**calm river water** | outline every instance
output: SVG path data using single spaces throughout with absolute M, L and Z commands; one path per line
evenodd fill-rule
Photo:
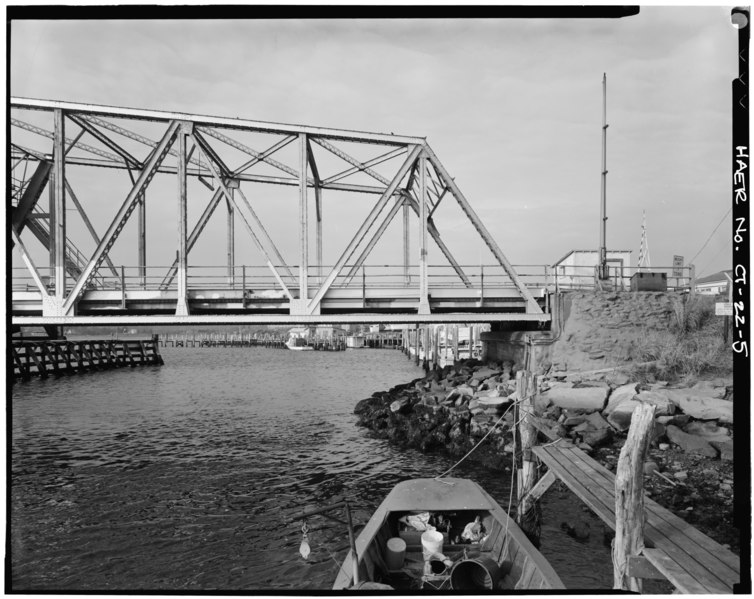
M 11 589 L 18 591 L 212 591 L 329 589 L 347 549 L 347 534 L 343 526 L 320 517 L 309 519 L 312 552 L 307 562 L 299 556 L 300 524 L 287 521 L 293 512 L 347 498 L 354 507 L 354 523 L 363 525 L 393 485 L 406 478 L 438 475 L 454 464 L 454 459 L 399 450 L 356 426 L 353 408 L 358 400 L 424 374 L 398 350 L 363 350 L 340 352 L 299 352 L 261 348 L 163 348 L 165 366 L 124 369 L 16 384 L 12 389 L 11 490 Z M 555 485 L 544 496 L 542 550 L 569 588 L 609 588 L 613 579 L 609 548 L 603 545 L 602 526 L 570 492 Z M 509 505 L 509 476 L 462 464 L 453 475 L 476 480 L 504 506 Z M 592 533 L 585 544 L 569 538 L 559 527 L 565 521 L 590 524 Z

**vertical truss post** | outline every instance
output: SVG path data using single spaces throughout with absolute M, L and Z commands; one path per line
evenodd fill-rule
M 427 210 L 428 193 L 427 184 L 426 155 L 423 150 L 418 159 L 419 180 L 420 236 L 420 257 L 419 268 L 420 281 L 418 314 L 430 314 L 428 287 L 427 248 L 428 235 L 427 218 L 428 215 Z
M 430 147 L 425 144 L 425 151 L 438 176 L 443 179 L 444 183 L 450 190 L 462 209 L 506 273 L 512 281 L 527 304 L 526 312 L 530 314 L 542 314 L 542 310 L 533 296 L 523 283 L 518 275 L 505 257 L 495 241 L 474 211 L 454 181 L 450 176 Z
M 405 284 L 407 287 L 411 285 L 410 268 L 410 241 L 409 226 L 410 222 L 409 219 L 410 214 L 409 213 L 410 208 L 405 198 L 404 197 L 403 204 L 403 249 L 404 271 Z
M 186 147 L 187 143 L 187 127 L 184 123 L 178 132 L 178 196 L 179 208 L 178 231 L 178 282 L 176 315 L 188 315 L 187 292 L 187 177 L 186 163 L 187 159 Z
M 316 184 L 315 189 L 316 215 L 317 219 L 316 224 L 316 236 L 317 268 L 318 284 L 321 284 L 322 280 L 323 267 L 322 250 L 323 233 L 322 230 L 322 208 L 321 187 Z
M 146 289 L 146 208 L 145 204 L 146 198 L 144 192 L 139 196 L 138 203 L 138 214 L 137 218 L 138 228 L 138 267 L 141 287 Z
M 227 212 L 227 257 L 228 283 L 233 289 L 234 285 L 234 209 L 233 205 L 235 201 L 234 198 L 234 190 L 231 184 L 229 188 L 231 194 L 231 198 L 226 198 Z
M 48 200 L 49 204 L 49 227 L 51 236 L 54 236 L 56 219 L 55 198 L 55 170 L 53 165 L 53 169 L 50 175 L 49 181 L 48 192 L 49 196 Z M 48 244 L 49 268 L 49 273 L 54 273 L 56 261 L 55 260 L 55 246 L 54 239 L 51 237 Z M 54 285 L 54 276 L 52 282 Z
M 50 227 L 53 238 L 50 244 L 54 247 L 55 265 L 54 271 L 55 281 L 55 293 L 57 301 L 61 307 L 65 298 L 66 276 L 65 260 L 66 256 L 66 214 L 65 191 L 65 150 L 64 115 L 61 109 L 54 109 L 54 146 L 53 150 L 54 194 L 54 206 L 55 220 L 54 227 Z
M 299 271 L 299 301 L 302 309 L 304 312 L 308 301 L 308 216 L 307 193 L 307 178 L 308 164 L 307 145 L 306 143 L 307 137 L 305 133 L 299 134 L 300 148 L 299 197 L 300 250 Z
M 322 202 L 321 177 L 314 157 L 309 137 L 306 142 L 308 161 L 312 171 L 314 183 L 316 216 L 316 248 L 317 272 L 318 284 L 322 284 L 322 271 L 323 267 L 322 256 Z

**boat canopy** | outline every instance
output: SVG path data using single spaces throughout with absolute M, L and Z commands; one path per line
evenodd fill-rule
M 451 510 L 491 510 L 496 506 L 475 482 L 469 480 L 456 478 L 444 478 L 439 480 L 432 478 L 406 480 L 397 484 L 384 501 L 386 511 L 394 512 L 399 511 L 428 511 Z

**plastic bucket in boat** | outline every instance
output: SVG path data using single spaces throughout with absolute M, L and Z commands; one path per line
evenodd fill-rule
M 454 590 L 491 590 L 495 588 L 500 578 L 501 573 L 500 568 L 496 561 L 490 557 L 486 556 L 481 556 L 476 558 L 463 560 L 455 563 L 451 571 L 450 577 L 451 587 Z
M 399 570 L 403 567 L 405 558 L 406 544 L 404 540 L 397 537 L 388 539 L 386 546 L 386 565 L 389 570 Z
M 421 536 L 421 541 L 425 560 L 435 554 L 442 554 L 443 548 L 443 542 L 444 538 L 441 532 L 434 531 L 426 531 Z

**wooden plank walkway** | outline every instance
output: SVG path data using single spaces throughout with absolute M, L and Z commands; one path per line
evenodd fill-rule
M 649 498 L 645 498 L 645 519 L 644 536 L 646 549 L 643 556 L 681 592 L 688 593 L 728 594 L 733 592 L 733 584 L 740 582 L 740 558 Z M 615 477 L 613 473 L 589 457 L 586 453 L 574 446 L 560 442 L 532 448 L 535 455 L 609 526 L 615 530 Z

